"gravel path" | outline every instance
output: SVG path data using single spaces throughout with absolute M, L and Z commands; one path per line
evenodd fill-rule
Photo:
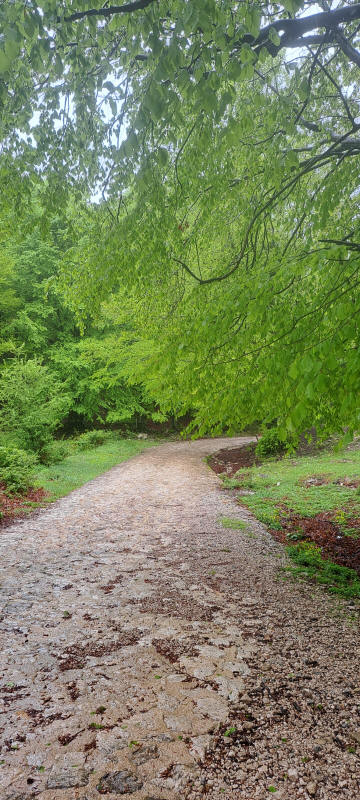
M 355 606 L 335 600 L 314 587 L 284 582 L 278 572 L 283 560 L 282 550 L 221 485 L 201 458 L 227 445 L 250 441 L 237 438 L 166 444 L 153 448 L 82 487 L 32 519 L 5 529 L 1 535 L 2 655 L 0 668 L 1 800 L 96 800 L 130 795 L 134 800 L 181 800 L 206 796 L 207 800 L 264 800 L 272 793 L 283 800 L 359 799 L 360 711 L 359 657 Z M 224 516 L 246 520 L 246 530 L 224 529 L 219 521 Z

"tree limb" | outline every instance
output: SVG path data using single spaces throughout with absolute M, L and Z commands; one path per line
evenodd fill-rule
M 131 13 L 145 8 L 156 0 L 134 0 L 134 2 L 127 3 L 121 6 L 107 6 L 97 9 L 90 9 L 76 12 L 63 18 L 65 22 L 71 22 L 80 20 L 86 17 L 96 16 L 105 17 L 111 16 L 115 14 Z M 58 17 L 58 22 L 62 19 Z
M 351 61 L 359 67 L 360 67 L 360 54 L 350 43 L 342 33 L 342 32 L 338 30 L 334 32 L 334 37 L 343 52 L 349 59 Z
M 254 41 L 255 46 L 264 43 L 268 38 L 269 33 L 271 29 L 284 32 L 278 48 L 283 48 L 290 45 L 289 43 L 298 39 L 306 33 L 319 28 L 326 28 L 332 30 L 336 29 L 339 24 L 344 23 L 348 23 L 360 18 L 360 3 L 348 6 L 324 12 L 320 12 L 306 17 L 276 20 L 261 30 L 258 36 Z

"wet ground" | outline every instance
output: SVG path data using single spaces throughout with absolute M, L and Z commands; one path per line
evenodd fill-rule
M 1 600 L 0 731 L 2 750 L 0 760 L 0 800 L 98 800 L 103 794 L 110 798 L 129 795 L 136 800 L 179 800 L 205 796 L 211 800 L 252 800 L 269 797 L 269 791 L 286 800 L 339 797 L 354 800 L 359 795 L 358 775 L 360 739 L 358 645 L 352 606 L 337 603 L 312 587 L 286 584 L 278 578 L 284 549 L 221 488 L 218 478 L 201 459 L 230 443 L 237 447 L 247 440 L 220 440 L 166 443 L 114 468 L 34 517 L 4 529 L 1 536 Z M 221 517 L 241 518 L 248 524 L 244 531 L 222 528 Z M 316 763 L 306 754 L 318 746 Z

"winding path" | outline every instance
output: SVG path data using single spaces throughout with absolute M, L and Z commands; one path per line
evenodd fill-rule
M 1 597 L 0 733 L 1 739 L 0 800 L 95 800 L 128 796 L 136 800 L 178 800 L 205 796 L 211 800 L 252 800 L 273 796 L 287 800 L 336 797 L 352 800 L 359 796 L 358 776 L 360 735 L 358 653 L 351 608 L 303 585 L 291 585 L 278 579 L 283 553 L 267 532 L 224 490 L 202 459 L 219 448 L 248 441 L 240 438 L 165 444 L 148 450 L 82 487 L 31 519 L 5 529 L 1 536 Z M 222 528 L 221 517 L 237 517 L 249 522 L 245 531 Z

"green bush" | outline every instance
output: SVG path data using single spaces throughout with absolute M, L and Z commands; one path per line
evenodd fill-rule
M 70 452 L 70 448 L 68 443 L 64 441 L 53 440 L 42 447 L 39 458 L 41 463 L 48 466 L 63 461 Z
M 267 430 L 262 436 L 255 449 L 256 456 L 260 458 L 264 458 L 283 453 L 286 449 L 288 443 L 281 439 L 280 440 L 279 434 L 276 428 Z
M 92 430 L 86 432 L 78 437 L 75 442 L 76 449 L 82 451 L 88 450 L 101 445 L 112 436 L 112 433 L 107 431 L 101 430 Z
M 13 360 L 3 367 L 0 377 L 0 428 L 5 434 L 9 433 L 18 446 L 23 449 L 39 452 L 51 441 L 53 435 L 68 411 L 70 401 L 63 387 L 52 372 L 37 359 L 32 359 L 27 361 Z
M 8 447 L 0 446 L 0 481 L 5 483 L 7 491 L 13 493 L 19 493 L 26 492 L 31 485 L 34 478 L 34 470 L 37 460 L 35 455 L 14 447 Z

